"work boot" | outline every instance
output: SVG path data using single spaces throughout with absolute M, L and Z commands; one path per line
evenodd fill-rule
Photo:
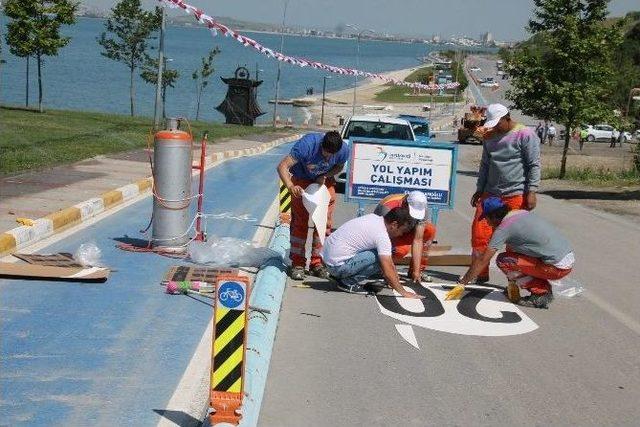
M 324 279 L 329 279 L 330 275 L 330 274 L 326 267 L 322 265 L 319 265 L 312 267 L 310 272 L 313 276 Z
M 544 309 L 548 309 L 550 304 L 553 299 L 553 296 L 551 292 L 546 293 L 538 295 L 533 294 L 519 299 L 518 304 L 525 307 L 531 307 Z
M 292 280 L 304 280 L 305 276 L 305 272 L 304 267 L 300 266 L 291 266 L 289 269 L 289 275 Z
M 506 290 L 506 294 L 509 301 L 515 304 L 519 302 L 521 297 L 520 296 L 520 290 L 515 281 L 509 281 Z
M 338 289 L 339 289 L 345 292 L 355 294 L 367 295 L 371 292 L 362 285 L 360 284 L 355 284 L 351 285 L 343 283 L 342 281 L 338 281 L 337 284 Z

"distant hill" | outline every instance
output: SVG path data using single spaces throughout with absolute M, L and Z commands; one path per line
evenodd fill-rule
M 239 20 L 228 17 L 214 17 L 217 21 L 235 30 L 253 31 L 280 32 L 280 25 Z M 189 26 L 196 26 L 200 25 L 191 15 L 181 15 L 180 16 L 170 17 L 167 20 L 170 25 Z

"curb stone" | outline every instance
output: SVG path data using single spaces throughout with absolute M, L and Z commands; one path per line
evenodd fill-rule
M 152 178 L 148 177 L 104 193 L 99 196 L 79 203 L 67 208 L 34 220 L 34 226 L 22 226 L 0 233 L 0 255 L 6 255 L 11 252 L 22 249 L 61 231 L 80 224 L 131 199 L 150 192 L 152 185 Z M 229 150 L 213 153 L 207 156 L 206 163 L 206 169 L 216 166 L 226 160 L 260 154 L 267 151 L 276 146 L 295 141 L 300 138 L 301 134 L 294 134 L 261 144 L 255 147 L 238 150 Z

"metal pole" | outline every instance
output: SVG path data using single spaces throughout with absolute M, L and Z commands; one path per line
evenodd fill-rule
M 272 126 L 276 128 L 276 120 L 278 107 L 279 95 L 279 85 L 281 73 L 281 61 L 278 60 L 277 69 L 277 74 L 275 90 L 274 106 Z M 288 0 L 285 0 L 283 12 L 283 16 L 281 28 L 281 34 L 280 53 L 283 53 L 284 45 L 284 30 L 286 18 L 286 14 L 288 5 Z
M 358 79 L 357 78 L 357 73 L 355 73 L 354 76 L 354 87 L 353 96 L 352 115 L 355 115 L 356 102 L 357 84 Z M 356 65 L 355 69 L 358 70 L 359 68 L 359 46 L 361 33 L 357 33 L 357 40 L 356 47 L 357 45 L 356 54 Z
M 154 128 L 157 129 L 159 128 L 161 114 L 162 92 L 162 84 L 164 68 L 164 43 L 165 21 L 165 7 L 162 5 L 161 25 L 160 29 L 159 42 L 158 67 L 154 113 Z
M 322 98 L 321 117 L 321 126 L 324 126 L 324 118 L 325 106 L 326 88 L 326 84 L 327 76 L 323 76 L 323 87 Z

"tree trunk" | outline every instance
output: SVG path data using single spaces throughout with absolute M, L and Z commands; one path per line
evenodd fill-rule
M 562 155 L 561 166 L 559 175 L 559 179 L 564 179 L 566 172 L 566 162 L 570 139 L 570 132 L 565 130 L 563 151 Z M 565 129 L 572 129 L 572 124 L 570 123 L 565 123 Z
M 39 54 L 37 54 L 37 58 L 38 78 L 38 109 L 41 114 L 43 111 L 43 96 L 42 73 L 42 56 Z
M 26 59 L 26 77 L 25 106 L 28 107 L 29 103 L 29 76 L 30 72 L 29 71 L 29 67 L 30 63 L 29 56 L 27 56 Z
M 134 98 L 135 94 L 134 89 L 134 78 L 135 66 L 130 66 L 130 114 L 133 118 L 134 114 Z

